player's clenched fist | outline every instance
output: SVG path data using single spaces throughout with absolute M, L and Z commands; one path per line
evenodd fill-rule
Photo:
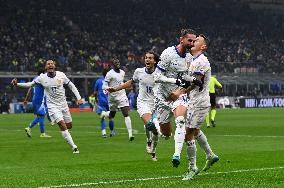
M 16 86 L 17 86 L 17 79 L 13 79 L 11 82 L 11 85 Z

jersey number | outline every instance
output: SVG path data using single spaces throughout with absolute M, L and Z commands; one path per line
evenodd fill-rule
M 152 91 L 153 87 L 150 86 L 146 86 L 147 93 L 152 93 Z
M 51 87 L 52 92 L 55 94 L 57 90 L 57 87 Z

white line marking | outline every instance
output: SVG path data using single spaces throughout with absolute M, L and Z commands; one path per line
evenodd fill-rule
M 108 181 L 94 182 L 75 184 L 56 185 L 55 185 L 40 187 L 37 188 L 53 188 L 70 187 L 77 187 L 94 185 L 109 184 L 113 184 L 131 182 L 143 181 L 154 180 L 168 179 L 179 178 L 183 176 L 162 176 L 162 177 L 144 178 L 132 179 L 124 180 Z M 256 171 L 273 170 L 284 169 L 284 167 L 273 167 L 269 168 L 265 168 L 251 169 L 246 169 L 238 170 L 223 172 L 216 172 L 202 173 L 197 176 L 206 175 L 210 175 L 223 174 L 238 173 Z
M 213 135 L 215 134 L 211 135 L 210 134 L 207 136 L 214 136 L 231 137 L 246 137 L 251 138 L 249 137 L 254 138 L 252 137 L 259 138 L 284 138 L 284 136 L 280 135 Z M 0 131 L 9 131 L 24 132 L 24 129 L 0 129 Z M 88 134 L 91 134 L 96 133 L 101 130 L 98 129 L 98 131 L 91 131 L 85 132 L 87 131 L 81 131 L 75 130 L 75 132 L 84 132 Z M 142 133 L 137 130 L 138 129 L 133 129 L 133 133 L 136 134 L 140 135 L 139 134 L 143 135 L 145 134 L 144 132 Z M 59 131 L 55 130 L 49 130 L 46 132 L 61 132 L 58 130 Z M 126 128 L 114 128 L 117 130 L 126 130 Z M 127 133 L 118 133 L 121 134 L 129 134 Z

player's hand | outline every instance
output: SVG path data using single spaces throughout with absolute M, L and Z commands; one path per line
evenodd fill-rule
M 12 87 L 13 86 L 17 86 L 17 79 L 15 77 L 11 82 Z
M 194 85 L 199 87 L 199 91 L 200 93 L 203 89 L 203 82 L 200 80 L 194 77 L 192 82 L 193 82 Z
M 183 79 L 178 78 L 177 80 L 176 78 L 176 85 L 177 85 L 186 89 L 190 86 L 190 82 Z
M 29 101 L 24 100 L 26 101 L 23 101 L 24 106 L 26 106 L 28 102 Z
M 166 100 L 168 102 L 173 102 L 177 100 L 181 94 L 181 90 L 175 90 L 174 92 L 170 93 L 170 94 Z
M 76 100 L 76 104 L 79 105 L 83 104 L 83 102 L 82 98 L 78 100 Z
M 117 91 L 116 88 L 112 87 L 110 87 L 106 89 L 109 93 L 116 92 Z

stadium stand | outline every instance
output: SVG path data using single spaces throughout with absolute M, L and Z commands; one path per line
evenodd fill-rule
M 142 65 L 144 52 L 151 49 L 159 53 L 168 46 L 176 43 L 177 32 L 183 27 L 189 26 L 200 32 L 204 32 L 210 36 L 212 43 L 209 51 L 209 55 L 213 72 L 225 78 L 231 75 L 250 74 L 258 74 L 262 73 L 278 75 L 284 72 L 284 29 L 283 14 L 279 11 L 272 11 L 256 8 L 245 0 L 222 0 L 218 1 L 208 0 L 185 0 L 181 1 L 161 0 L 152 1 L 148 0 L 126 0 L 114 1 L 110 0 L 98 1 L 87 0 L 83 1 L 73 0 L 44 0 L 40 1 L 32 0 L 1 0 L 0 13 L 0 33 L 2 37 L 0 41 L 0 70 L 3 77 L 7 78 L 6 73 L 28 75 L 33 75 L 26 72 L 34 72 L 43 65 L 44 59 L 55 59 L 58 63 L 59 69 L 73 75 L 77 74 L 73 78 L 83 77 L 78 82 L 82 83 L 83 92 L 87 94 L 91 90 L 85 86 L 93 80 L 84 80 L 84 76 L 91 74 L 94 80 L 100 71 L 110 66 L 109 60 L 114 56 L 118 57 L 121 61 L 124 69 L 129 72 Z M 235 83 L 226 79 L 220 79 L 226 83 Z M 207 14 L 196 14 L 200 9 Z M 275 82 L 267 76 L 269 83 Z M 249 80 L 245 81 L 246 85 L 250 84 Z M 254 1 L 260 5 L 262 1 Z M 234 91 L 224 91 L 228 94 Z M 243 83 L 241 78 L 238 83 Z M 283 84 L 284 80 L 278 80 Z M 260 85 L 265 82 L 259 81 Z M 247 78 L 253 81 L 252 77 Z M 262 3 L 270 2 L 267 0 Z

